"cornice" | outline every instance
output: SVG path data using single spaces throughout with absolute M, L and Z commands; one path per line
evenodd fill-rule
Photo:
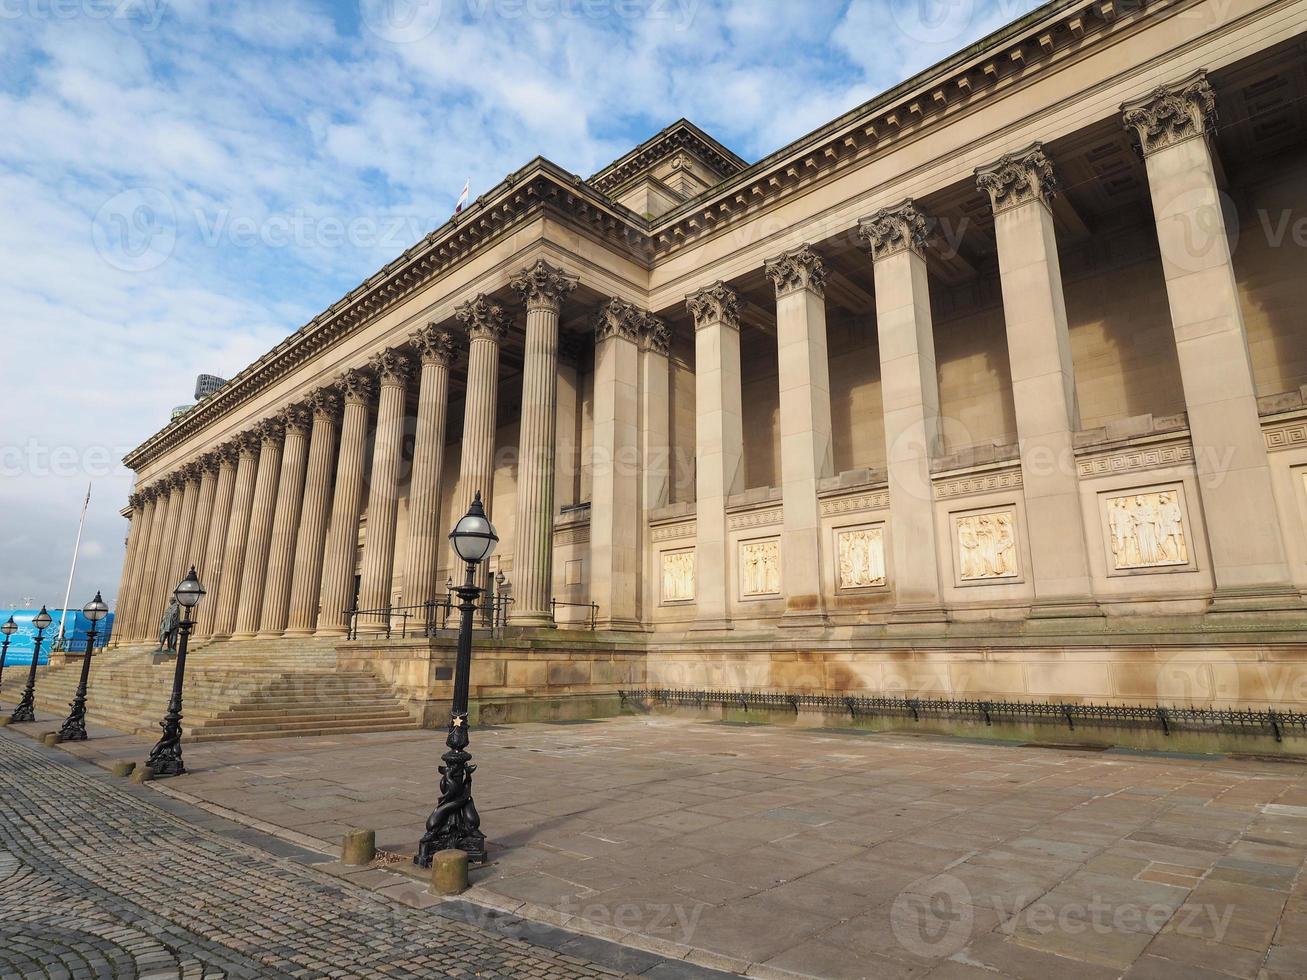
M 709 168 L 726 177 L 739 173 L 748 167 L 749 163 L 687 120 L 680 119 L 590 177 L 586 182 L 609 196 L 619 196 L 633 180 L 662 161 L 680 152 L 687 152 L 697 157 Z

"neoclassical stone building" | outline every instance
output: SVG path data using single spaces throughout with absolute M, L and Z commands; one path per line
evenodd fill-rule
M 444 534 L 480 490 L 503 540 L 487 571 L 512 583 L 510 629 L 479 646 L 475 693 L 485 701 L 595 699 L 638 685 L 1299 706 L 1307 703 L 1307 10 L 1305 0 L 1057 1 L 753 164 L 684 120 L 585 180 L 539 158 L 514 173 L 126 457 L 138 475 L 119 604 L 119 644 L 152 638 L 172 585 L 193 562 L 209 592 L 197 630 L 210 657 L 237 640 L 338 639 L 341 659 L 368 664 L 421 707 L 448 695 L 447 639 L 345 639 L 351 611 L 441 602 L 453 567 Z M 594 602 L 598 629 L 579 628 Z

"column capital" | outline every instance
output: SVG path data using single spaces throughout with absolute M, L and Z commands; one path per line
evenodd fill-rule
M 457 345 L 453 333 L 432 322 L 416 332 L 411 338 L 411 342 L 423 364 L 436 363 L 449 367 L 457 354 Z
M 264 419 L 255 424 L 255 431 L 262 444 L 279 443 L 284 439 L 286 426 L 284 414 L 280 413 Z
M 718 323 L 731 329 L 739 330 L 740 301 L 737 292 L 720 280 L 693 293 L 687 295 L 686 299 L 696 330 Z
M 365 371 L 354 369 L 346 372 L 340 377 L 339 384 L 346 404 L 368 404 L 375 395 L 377 386 L 373 377 Z
M 464 323 L 470 339 L 488 339 L 498 343 L 506 337 L 509 327 L 509 318 L 502 306 L 482 292 L 457 308 L 455 312 L 458 319 Z
M 164 491 L 170 493 L 183 487 L 185 481 L 180 471 L 173 471 L 165 476 L 159 481 Z
M 221 465 L 234 466 L 237 462 L 242 449 L 242 444 L 239 437 L 235 437 L 219 445 L 214 451 Z
M 650 313 L 644 313 L 641 327 L 640 340 L 640 350 L 649 351 L 665 356 L 669 355 L 671 342 L 671 331 L 666 322 Z
M 914 205 L 913 200 L 909 198 L 899 204 L 888 208 L 881 208 L 869 217 L 860 220 L 857 233 L 871 250 L 873 261 L 884 258 L 904 250 L 909 250 L 919 255 L 923 254 L 927 233 L 927 221 Z
M 339 420 L 341 412 L 341 394 L 334 386 L 326 385 L 311 392 L 304 404 L 311 413 L 314 419 L 325 419 L 334 423 Z
M 509 285 L 522 298 L 528 312 L 541 309 L 558 312 L 564 300 L 578 285 L 579 278 L 550 265 L 542 259 L 510 279 Z
M 309 403 L 305 401 L 290 404 L 278 415 L 288 432 L 293 430 L 300 434 L 304 434 L 311 423 L 312 413 Z
M 198 483 L 202 474 L 203 468 L 197 459 L 182 465 L 179 469 L 178 474 L 181 485 L 188 483 Z
M 387 348 L 374 355 L 369 359 L 368 366 L 376 375 L 382 387 L 403 387 L 407 381 L 411 363 L 410 358 L 395 348 Z
M 1051 199 L 1058 191 L 1059 183 L 1052 163 L 1043 150 L 1042 143 L 1036 142 L 1024 150 L 1014 153 L 1005 154 L 993 164 L 976 170 L 977 188 L 989 194 L 993 210 L 995 214 L 1035 200 L 1048 208 Z
M 633 304 L 614 298 L 599 307 L 595 320 L 595 335 L 596 343 L 604 341 L 612 337 L 620 337 L 638 343 L 646 314 Z
M 135 492 L 131 492 L 127 499 L 128 508 L 133 511 L 139 510 L 144 504 L 144 499 L 141 493 Z
M 820 256 L 806 243 L 765 262 L 765 273 L 773 281 L 778 298 L 798 290 L 808 290 L 819 296 L 824 296 L 824 287 L 828 272 Z
M 198 458 L 197 463 L 205 473 L 217 473 L 220 467 L 221 461 L 221 455 L 218 449 L 203 454 Z
M 1123 123 L 1126 129 L 1135 131 L 1145 156 L 1192 138 L 1204 136 L 1213 128 L 1216 117 L 1216 100 L 1205 70 L 1200 70 L 1179 81 L 1156 87 L 1148 95 L 1123 103 L 1121 107 Z
M 236 448 L 240 457 L 254 457 L 258 455 L 262 441 L 261 434 L 256 427 L 241 433 L 235 437 Z

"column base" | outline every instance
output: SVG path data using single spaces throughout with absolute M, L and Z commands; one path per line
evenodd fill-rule
M 779 624 L 780 628 L 825 628 L 829 623 L 825 612 L 819 609 L 787 609 L 783 614 Z
M 510 613 L 508 624 L 511 627 L 557 629 L 557 624 L 549 612 L 525 612 L 523 613 Z
M 1263 588 L 1218 588 L 1214 593 L 1207 611 L 1208 615 L 1224 615 L 1245 613 L 1278 614 L 1276 618 L 1301 618 L 1307 611 L 1307 603 L 1296 589 L 1286 584 Z
M 723 618 L 705 618 L 691 623 L 687 628 L 689 632 L 725 632 L 734 630 L 733 622 L 729 619 Z
M 926 606 L 903 606 L 897 607 L 889 614 L 888 623 L 892 625 L 914 625 L 918 624 L 931 625 L 937 624 L 941 625 L 949 623 L 950 618 L 948 612 L 943 606 L 930 605 Z
M 245 630 L 234 632 L 229 639 L 236 641 L 251 640 L 258 637 L 257 631 Z
M 609 620 L 599 619 L 596 624 L 596 630 L 613 631 L 645 632 L 649 629 L 637 619 L 618 619 L 614 618 Z
M 287 633 L 283 630 L 261 630 L 254 635 L 254 639 L 263 640 L 283 638 Z
M 288 629 L 281 634 L 281 637 L 286 639 L 295 638 L 309 638 L 315 635 L 315 629 Z
M 333 626 L 329 627 L 323 627 L 318 629 L 312 634 L 314 637 L 335 638 L 344 637 L 348 635 L 348 628 L 345 626 Z

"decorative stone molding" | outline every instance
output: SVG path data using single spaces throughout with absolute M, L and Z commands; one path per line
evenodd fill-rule
M 762 510 L 730 515 L 728 519 L 728 527 L 733 530 L 779 525 L 783 523 L 783 509 L 776 509 Z
M 382 386 L 397 386 L 402 387 L 406 384 L 409 374 L 411 363 L 410 358 L 395 348 L 389 348 L 381 351 L 371 357 L 368 362 L 369 369 L 374 372 Z
M 1191 445 L 1184 443 L 1141 447 L 1108 454 L 1085 457 L 1077 460 L 1077 471 L 1080 478 L 1088 478 L 1143 471 L 1193 463 L 1194 457 Z
M 499 303 L 482 293 L 458 307 L 455 312 L 459 320 L 464 324 L 470 339 L 488 339 L 499 343 L 508 335 L 509 319 L 504 309 Z
M 720 280 L 710 285 L 686 296 L 687 305 L 692 316 L 696 330 L 716 324 L 739 331 L 740 300 L 737 292 Z
M 640 349 L 666 356 L 670 353 L 671 339 L 671 329 L 662 319 L 646 312 L 643 318 L 640 337 Z
M 346 403 L 369 403 L 376 393 L 377 386 L 373 377 L 365 371 L 356 369 L 345 372 L 338 383 Z
M 179 469 L 179 474 L 180 486 L 189 483 L 198 483 L 204 470 L 196 460 L 182 465 Z
M 883 208 L 859 222 L 858 234 L 871 250 L 873 261 L 882 259 L 906 249 L 923 255 L 927 232 L 926 218 L 915 208 L 912 198 L 908 198 L 902 203 L 891 208 Z
M 411 342 L 423 364 L 436 363 L 449 367 L 457 354 L 457 345 L 453 334 L 432 322 L 416 332 L 411 338 Z
M 596 313 L 595 324 L 595 338 L 597 344 L 613 337 L 620 337 L 638 343 L 647 314 L 633 304 L 615 298 L 602 305 Z
M 824 296 L 824 285 L 828 274 L 822 258 L 806 243 L 797 248 L 786 252 L 780 256 L 765 262 L 765 273 L 773 282 L 778 298 L 798 290 L 807 289 L 819 296 Z
M 281 415 L 287 430 L 296 430 L 301 433 L 305 432 L 311 424 L 313 414 L 308 402 L 298 402 L 288 406 Z
M 145 495 L 141 492 L 132 492 L 128 498 L 128 509 L 135 511 L 139 510 L 144 507 L 146 500 Z
M 935 479 L 933 483 L 935 499 L 943 500 L 1001 490 L 1009 490 L 1019 488 L 1023 485 L 1021 472 L 1019 467 L 1007 470 L 940 479 Z
M 889 507 L 889 495 L 888 490 L 884 490 L 862 495 L 820 500 L 820 514 L 825 517 L 845 515 L 869 511 L 884 510 Z
M 667 128 L 589 178 L 588 183 L 607 194 L 619 192 L 623 186 L 669 157 L 686 152 L 698 157 L 713 170 L 724 175 L 732 175 L 747 168 L 746 162 L 706 134 L 682 120 Z
M 257 456 L 261 447 L 262 439 L 258 425 L 236 436 L 238 451 L 241 456 Z
M 650 535 L 653 542 L 661 542 L 691 538 L 697 534 L 697 525 L 695 521 L 686 522 L 656 527 L 651 529 Z
M 557 313 L 568 295 L 578 286 L 579 278 L 554 267 L 542 259 L 511 278 L 509 284 L 524 303 L 528 312 L 538 309 L 544 309 Z
M 1145 156 L 1187 140 L 1206 135 L 1214 126 L 1216 118 L 1216 100 L 1205 70 L 1200 70 L 1182 80 L 1156 88 L 1146 96 L 1123 103 L 1121 107 L 1124 128 L 1134 130 Z
M 219 470 L 222 462 L 221 455 L 217 449 L 203 454 L 198 458 L 197 463 L 201 468 L 203 472 L 212 473 L 216 474 Z
M 993 165 L 975 170 L 978 188 L 989 194 L 993 210 L 997 214 L 1029 202 L 1039 202 L 1048 208 L 1052 197 L 1058 192 L 1058 180 L 1052 163 L 1043 150 L 1042 143 L 1036 142 L 1026 149 L 1017 153 L 1005 154 Z
M 283 413 L 261 420 L 255 427 L 255 431 L 263 443 L 278 443 L 284 439 L 286 428 L 286 420 Z
M 1307 419 L 1299 419 L 1286 423 L 1264 428 L 1263 433 L 1267 449 L 1272 452 L 1300 448 L 1307 446 Z
M 237 462 L 243 446 L 240 437 L 236 437 L 218 446 L 214 451 L 219 460 L 220 465 L 234 466 Z
M 572 546 L 590 543 L 590 528 L 588 524 L 576 526 L 555 530 L 553 536 L 555 547 Z
M 306 402 L 315 418 L 323 418 L 335 422 L 340 419 L 342 406 L 340 391 L 332 386 L 324 386 L 313 391 L 309 396 Z

